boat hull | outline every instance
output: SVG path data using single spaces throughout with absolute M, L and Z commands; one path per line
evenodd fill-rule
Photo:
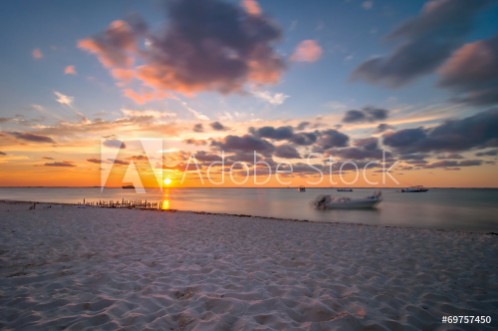
M 363 201 L 353 201 L 345 203 L 337 203 L 331 202 L 326 205 L 326 209 L 368 209 L 373 208 L 382 201 L 380 200 L 367 200 Z

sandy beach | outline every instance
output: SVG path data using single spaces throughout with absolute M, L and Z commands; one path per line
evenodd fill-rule
M 256 218 L 176 212 L 144 211 L 41 204 L 31 211 L 26 203 L 0 203 L 0 328 L 4 330 L 34 329 L 39 330 L 69 329 L 132 330 L 450 330 L 461 329 L 491 330 L 498 325 L 498 239 L 497 235 L 393 227 L 284 221 Z M 444 315 L 491 315 L 492 324 L 441 324 Z

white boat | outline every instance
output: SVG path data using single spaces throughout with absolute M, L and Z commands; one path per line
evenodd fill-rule
M 317 197 L 314 202 L 315 207 L 322 210 L 329 209 L 362 209 L 373 208 L 382 201 L 381 192 L 377 190 L 373 195 L 363 198 L 338 197 L 334 197 L 330 195 L 322 195 Z

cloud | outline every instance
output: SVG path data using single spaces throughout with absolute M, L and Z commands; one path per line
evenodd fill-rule
M 102 65 L 107 68 L 116 79 L 120 79 L 116 73 L 115 68 L 133 70 L 135 79 L 141 82 L 142 87 L 161 92 L 177 92 L 189 95 L 204 91 L 216 91 L 224 94 L 242 91 L 246 84 L 273 84 L 278 82 L 285 68 L 284 60 L 274 49 L 274 44 L 281 39 L 281 29 L 267 17 L 260 12 L 255 1 L 244 1 L 244 8 L 237 5 L 219 0 L 174 0 L 166 2 L 169 14 L 166 26 L 153 33 L 148 30 L 143 23 L 134 25 L 122 20 L 112 22 L 106 31 L 94 37 L 78 41 L 78 47 L 97 56 Z M 147 37 L 147 47 L 142 49 L 138 47 L 140 39 Z M 127 95 L 140 101 L 135 94 L 128 91 Z M 166 97 L 169 93 L 156 95 L 157 98 Z
M 293 136 L 293 128 L 290 126 L 284 126 L 276 128 L 275 128 L 271 126 L 266 126 L 257 129 L 253 128 L 250 128 L 250 132 L 259 137 L 272 139 L 277 140 L 291 139 Z
M 438 155 L 437 158 L 440 159 L 446 160 L 449 159 L 463 159 L 465 158 L 461 155 L 457 153 L 450 153 L 452 154 L 448 154 Z
M 41 50 L 38 48 L 37 48 L 32 51 L 32 57 L 37 60 L 41 59 L 43 58 L 43 54 Z
M 296 149 L 296 148 L 291 145 L 287 144 L 277 146 L 274 152 L 274 156 L 282 158 L 292 159 L 297 158 L 301 158 L 300 154 L 299 153 Z
M 7 154 L 5 152 L 1 151 L 0 152 L 0 156 L 6 156 Z
M 221 150 L 229 152 L 242 152 L 246 153 L 259 152 L 266 155 L 274 151 L 275 147 L 271 143 L 264 139 L 251 135 L 245 135 L 241 137 L 240 136 L 228 135 L 221 141 L 215 141 L 211 144 L 220 148 Z
M 401 130 L 394 132 L 384 134 L 383 139 L 383 143 L 388 146 L 401 153 L 410 153 L 434 151 L 461 151 L 473 148 L 480 148 L 498 146 L 498 108 L 491 109 L 463 119 L 451 120 L 430 129 L 426 129 L 422 127 Z
M 100 159 L 94 158 L 90 158 L 86 160 L 88 161 L 87 162 L 98 164 L 101 164 L 102 162 L 102 160 Z
M 414 18 L 409 20 L 396 29 L 387 38 L 391 40 L 400 40 L 400 44 L 391 54 L 384 56 L 378 56 L 365 61 L 356 68 L 352 75 L 353 80 L 361 79 L 371 83 L 377 83 L 392 87 L 397 87 L 407 83 L 425 74 L 433 72 L 461 43 L 463 38 L 470 30 L 472 26 L 472 20 L 476 13 L 490 2 L 489 0 L 433 0 L 426 3 L 421 13 Z
M 103 145 L 110 148 L 124 149 L 126 148 L 126 144 L 120 140 L 116 139 L 108 139 L 103 142 Z
M 465 44 L 454 52 L 451 56 L 438 70 L 440 76 L 438 85 L 455 90 L 459 95 L 456 100 L 471 104 L 482 105 L 498 104 L 498 34 L 491 38 Z
M 74 65 L 70 65 L 66 66 L 64 70 L 64 74 L 69 75 L 77 75 L 77 73 Z
M 156 92 L 158 91 L 150 91 L 144 92 L 146 91 L 136 92 L 135 90 L 128 88 L 126 88 L 122 91 L 124 96 L 125 96 L 139 105 L 143 105 L 144 104 L 154 100 L 163 98 L 166 95 Z
M 335 157 L 339 157 L 343 159 L 357 160 L 372 159 L 382 159 L 383 157 L 390 158 L 392 157 L 392 154 L 383 150 L 379 148 L 378 139 L 374 137 L 359 139 L 354 141 L 355 147 L 350 147 L 339 149 L 334 149 L 330 150 L 330 154 Z
M 394 126 L 384 123 L 378 124 L 376 132 L 381 133 L 388 130 L 394 130 L 395 128 Z
M 69 107 L 72 108 L 72 104 L 75 98 L 64 94 L 57 91 L 54 91 L 54 95 L 56 96 L 56 100 L 58 103 Z
M 40 143 L 55 143 L 55 141 L 50 137 L 36 134 L 17 132 L 6 132 L 10 135 L 14 137 L 19 140 L 23 140 L 31 142 Z
M 124 108 L 120 110 L 123 114 L 123 115 L 129 118 L 147 119 L 162 120 L 166 120 L 177 116 L 177 114 L 173 112 L 159 110 L 151 109 L 134 109 Z
M 242 3 L 242 6 L 248 14 L 258 16 L 262 14 L 262 11 L 257 1 L 255 0 L 242 0 L 241 5 Z
M 497 149 L 493 149 L 495 150 L 492 150 L 481 152 L 476 153 L 475 155 L 480 157 L 485 156 L 496 156 L 498 155 L 498 151 Z
M 282 126 L 277 128 L 270 126 L 263 126 L 265 127 L 257 128 L 251 127 L 249 130 L 252 134 L 259 137 L 271 139 L 280 141 L 281 140 L 286 140 L 293 143 L 297 145 L 305 146 L 310 145 L 316 142 L 317 138 L 317 134 L 313 132 L 307 132 L 295 133 L 293 126 Z
M 118 159 L 114 159 L 116 160 L 109 159 L 109 161 L 110 161 L 115 165 L 128 165 L 129 163 L 130 162 Z
M 336 147 L 346 147 L 349 142 L 349 137 L 346 135 L 338 131 L 333 129 L 329 129 L 321 132 L 318 137 L 316 146 L 315 147 L 315 151 L 320 152 Z
M 207 144 L 207 140 L 202 140 L 190 138 L 183 141 L 187 144 L 198 146 L 202 146 Z
M 315 62 L 319 60 L 323 52 L 321 47 L 316 40 L 304 40 L 297 46 L 290 58 L 291 61 L 298 62 Z
M 289 96 L 283 93 L 276 93 L 272 94 L 271 92 L 263 90 L 252 90 L 251 93 L 258 98 L 272 105 L 280 105 L 284 103 L 287 98 L 289 98 Z
M 97 56 L 102 65 L 109 69 L 116 67 L 131 67 L 134 62 L 134 54 L 137 49 L 137 35 L 139 31 L 134 31 L 133 26 L 127 22 L 122 20 L 117 20 L 112 22 L 104 32 L 92 38 L 88 38 L 78 41 L 77 46 L 82 49 Z
M 224 125 L 217 121 L 210 123 L 211 128 L 214 130 L 218 131 L 222 131 L 227 129 Z
M 57 161 L 55 162 L 45 163 L 44 166 L 53 167 L 75 167 L 75 165 L 71 162 L 67 161 L 57 162 Z
M 290 141 L 297 145 L 306 146 L 311 145 L 316 142 L 317 138 L 317 134 L 312 132 L 308 132 L 304 133 L 298 133 L 293 135 L 290 139 Z
M 299 123 L 296 128 L 298 130 L 303 130 L 307 128 L 311 123 L 308 121 L 303 121 Z
M 222 158 L 218 155 L 214 154 L 204 151 L 200 151 L 195 154 L 196 161 L 197 160 L 203 162 L 209 162 L 220 161 L 221 159 Z
M 199 124 L 195 124 L 193 128 L 194 133 L 195 132 L 199 132 L 198 133 L 205 131 L 204 130 L 202 123 L 197 123 Z
M 426 169 L 445 168 L 458 168 L 462 167 L 479 166 L 483 163 L 482 160 L 470 160 L 458 161 L 448 160 L 444 160 L 442 161 L 438 161 L 428 164 L 421 166 Z
M 389 111 L 385 109 L 376 108 L 370 107 L 366 107 L 361 110 L 351 110 L 347 111 L 342 121 L 345 123 L 369 122 L 373 122 L 383 120 L 385 120 L 388 116 Z

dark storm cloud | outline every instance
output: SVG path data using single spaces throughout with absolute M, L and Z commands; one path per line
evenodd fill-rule
M 283 145 L 277 146 L 275 150 L 273 155 L 277 157 L 284 158 L 292 159 L 293 158 L 301 158 L 300 154 L 299 153 L 296 149 L 296 148 L 291 145 L 287 144 Z
M 28 133 L 16 132 L 7 132 L 10 136 L 14 137 L 19 140 L 21 140 L 38 143 L 55 143 L 55 141 L 51 138 L 47 136 L 40 135 Z
M 373 122 L 377 121 L 384 120 L 388 117 L 388 110 L 377 108 L 370 107 L 366 107 L 361 110 L 350 110 L 346 112 L 344 117 L 342 121 L 346 123 L 365 122 Z
M 210 123 L 211 128 L 217 131 L 222 131 L 227 129 L 224 125 L 217 121 Z
M 461 151 L 475 147 L 498 146 L 498 108 L 485 111 L 480 113 L 466 118 L 455 120 L 450 120 L 431 129 L 417 128 L 400 130 L 389 134 L 384 134 L 383 143 L 400 153 L 411 153 L 435 151 Z
M 392 87 L 400 86 L 409 82 L 422 75 L 433 72 L 462 42 L 463 37 L 471 30 L 473 18 L 477 12 L 491 2 L 490 0 L 434 0 L 426 3 L 421 13 L 416 17 L 407 21 L 388 35 L 387 40 L 399 40 L 399 45 L 391 54 L 372 58 L 359 65 L 352 74 L 353 80 L 361 79 L 373 83 L 378 83 Z
M 466 44 L 461 47 L 456 51 L 452 55 L 438 71 L 440 76 L 439 85 L 445 87 L 452 89 L 462 94 L 454 100 L 477 105 L 498 104 L 498 35 L 496 35 L 489 39 Z

